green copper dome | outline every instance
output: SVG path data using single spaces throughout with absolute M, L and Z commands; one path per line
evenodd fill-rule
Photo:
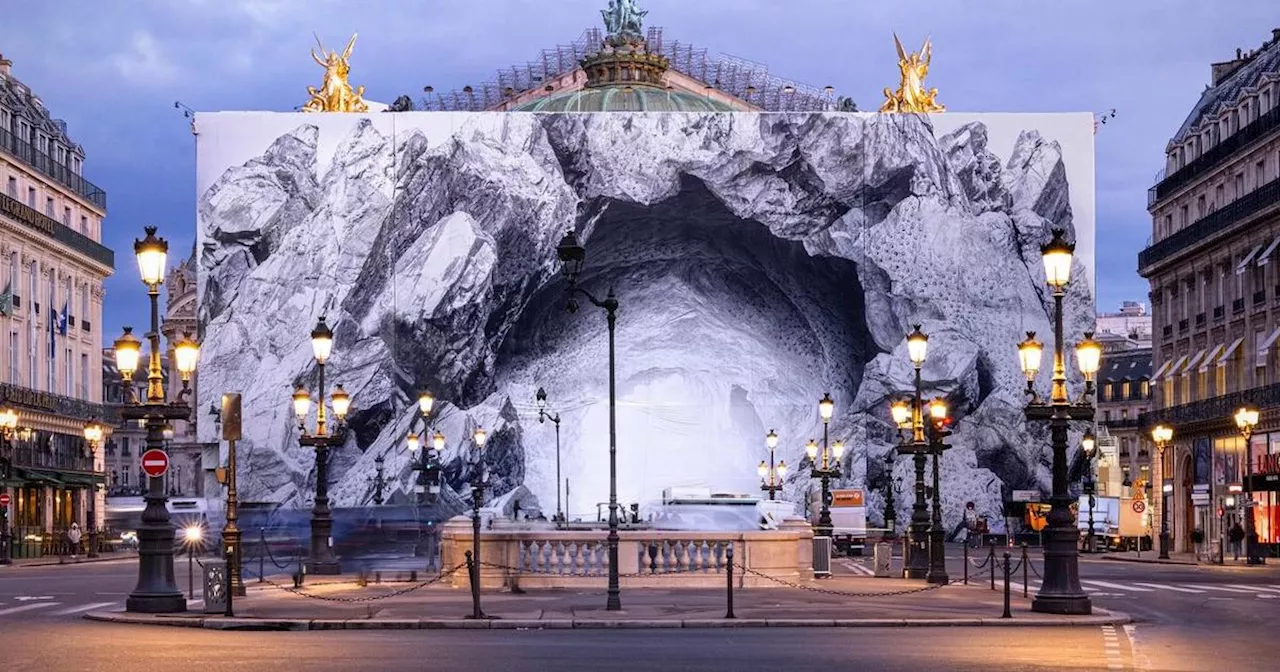
M 631 87 L 617 86 L 601 86 L 557 93 L 514 107 L 514 111 L 545 112 L 721 112 L 736 111 L 735 107 L 718 100 L 688 92 L 640 85 Z

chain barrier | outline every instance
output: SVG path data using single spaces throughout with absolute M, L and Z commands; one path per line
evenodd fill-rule
M 568 578 L 609 578 L 609 573 L 592 573 L 588 574 L 556 572 L 531 568 L 520 568 L 481 561 L 480 566 L 502 570 L 520 575 L 550 576 Z M 659 577 L 680 574 L 692 574 L 715 575 L 721 574 L 727 568 L 727 564 L 721 567 L 693 568 L 687 567 L 664 571 L 644 571 L 629 573 L 619 573 L 618 578 L 640 578 Z
M 1034 575 L 1038 578 L 1043 581 L 1044 578 L 1036 567 L 1035 563 L 1028 561 L 1028 565 Z
M 287 569 L 297 565 L 296 561 L 283 564 L 277 563 L 271 551 L 270 546 L 266 541 L 264 532 L 261 539 L 261 548 L 266 551 L 266 557 L 279 569 Z M 261 557 L 261 552 L 258 556 Z
M 971 556 L 968 560 L 969 562 L 974 568 L 979 570 L 984 569 L 993 558 L 993 555 L 989 555 L 980 562 L 981 563 L 975 562 Z
M 351 597 L 331 596 L 308 594 L 300 588 L 280 584 L 268 579 L 263 579 L 267 584 L 284 591 L 307 598 L 340 603 L 365 603 L 399 596 L 415 591 L 443 580 L 465 567 L 465 563 L 460 563 L 451 569 L 429 579 L 395 591 L 382 595 Z M 314 584 L 317 585 L 339 585 L 335 584 Z

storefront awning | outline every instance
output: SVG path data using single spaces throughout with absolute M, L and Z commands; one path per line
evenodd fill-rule
M 1179 374 L 1184 366 L 1188 358 L 1188 355 L 1183 355 L 1177 359 L 1167 372 L 1167 377 L 1172 378 Z
M 1181 372 L 1184 375 L 1189 375 L 1195 372 L 1195 368 L 1203 358 L 1206 352 L 1206 349 L 1201 349 L 1192 357 L 1188 361 Z
M 1249 264 L 1256 257 L 1263 247 L 1263 244 L 1258 244 L 1245 256 L 1236 268 L 1236 274 L 1242 274 L 1246 271 Z
M 35 469 L 17 469 L 17 473 L 29 483 L 41 483 L 55 486 L 59 486 L 64 484 L 56 473 Z
M 1280 237 L 1278 237 L 1271 242 L 1259 256 L 1256 262 L 1257 266 L 1262 266 L 1268 264 L 1269 260 L 1277 246 L 1280 245 Z
M 1280 328 L 1276 328 L 1258 347 L 1256 367 L 1263 367 L 1267 366 L 1269 356 L 1271 349 L 1280 335 Z
M 1168 370 L 1173 362 L 1173 360 L 1171 359 L 1165 361 L 1156 371 L 1151 378 L 1151 382 L 1156 382 L 1160 380 Z
M 1203 359 L 1200 364 L 1200 372 L 1205 373 L 1211 368 L 1215 367 L 1224 347 L 1221 343 L 1213 347 Z
M 1219 359 L 1217 363 L 1219 367 L 1224 366 L 1233 358 L 1243 342 L 1243 337 L 1236 339 L 1228 346 Z
M 95 485 L 102 480 L 91 474 L 71 473 L 65 473 L 60 475 L 61 480 L 68 485 L 74 485 L 90 487 Z

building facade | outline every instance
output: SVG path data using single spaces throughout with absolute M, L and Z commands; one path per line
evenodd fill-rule
M 1151 448 L 1139 419 L 1152 408 L 1153 397 L 1150 381 L 1151 371 L 1151 349 L 1135 349 L 1127 351 L 1118 351 L 1105 354 L 1098 373 L 1097 416 L 1101 457 L 1098 464 L 1099 484 L 1107 487 L 1098 489 L 1100 495 L 1121 497 L 1126 499 L 1149 494 L 1151 479 Z
M 169 271 L 164 287 L 166 300 L 161 325 L 161 333 L 165 343 L 165 389 L 170 401 L 175 401 L 182 389 L 174 351 L 177 342 L 184 338 L 198 339 L 195 248 L 190 256 Z M 190 421 L 174 421 L 168 449 L 175 471 L 170 476 L 170 494 L 203 498 L 207 489 L 217 498 L 216 481 L 210 484 L 217 461 L 217 443 L 210 446 L 201 445 L 197 439 L 195 419 L 198 415 L 193 413 Z M 198 377 L 193 375 L 188 401 L 194 403 Z
M 0 349 L 7 359 L 0 367 L 0 408 L 16 412 L 18 428 L 0 442 L 0 491 L 12 497 L 6 521 L 15 538 L 14 554 L 38 553 L 47 540 L 62 538 L 72 522 L 86 529 L 102 525 L 103 467 L 101 449 L 86 444 L 83 427 L 92 420 L 107 417 L 102 403 L 101 322 L 104 279 L 113 272 L 114 254 L 101 244 L 101 225 L 106 212 L 106 193 L 83 177 L 84 150 L 68 136 L 65 123 L 52 117 L 40 98 L 13 74 L 12 62 L 0 56 L 0 285 Z
M 1211 82 L 1166 147 L 1166 166 L 1147 195 L 1153 222 L 1153 243 L 1139 254 L 1139 272 L 1149 280 L 1154 331 L 1153 354 L 1156 410 L 1144 420 L 1147 428 L 1161 421 L 1174 429 L 1174 444 L 1156 464 L 1155 483 L 1171 491 L 1166 511 L 1175 550 L 1215 555 L 1224 530 L 1240 518 L 1240 508 L 1227 506 L 1241 487 L 1252 486 L 1259 537 L 1274 553 L 1278 541 L 1280 474 L 1275 456 L 1280 450 L 1280 420 L 1280 268 L 1280 68 L 1280 28 L 1259 48 L 1211 66 Z M 1246 485 L 1246 447 L 1231 418 L 1236 409 L 1248 404 L 1261 410 L 1261 421 L 1251 445 L 1253 480 Z
M 1133 301 L 1123 301 L 1119 311 L 1111 313 L 1101 313 L 1096 317 L 1095 336 L 1104 346 L 1104 351 L 1142 349 L 1150 349 L 1152 341 L 1152 316 L 1148 313 L 1145 304 Z

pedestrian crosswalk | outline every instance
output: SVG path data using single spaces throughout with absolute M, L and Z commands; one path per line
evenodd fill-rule
M 1167 583 L 1107 581 L 1092 579 L 1081 579 L 1081 584 L 1085 591 L 1100 597 L 1116 597 L 1139 593 L 1146 594 L 1154 594 L 1164 591 L 1186 595 L 1195 595 L 1224 598 L 1238 597 L 1242 598 L 1253 597 L 1264 599 L 1280 599 L 1280 584 L 1224 584 L 1202 583 Z M 1026 592 L 1031 593 L 1038 591 L 1042 583 L 1039 579 L 1027 583 Z M 1023 592 L 1024 588 L 1023 582 L 1010 581 L 1010 589 L 1015 592 Z M 1001 581 L 997 578 L 997 588 Z
M 72 604 L 52 600 L 30 601 L 23 602 L 17 601 L 0 600 L 0 619 L 12 618 L 49 617 L 78 617 L 88 612 L 103 611 L 122 611 L 125 607 L 125 600 L 91 602 Z M 187 600 L 188 610 L 203 609 L 203 599 Z
M 865 564 L 848 559 L 842 559 L 838 562 L 842 567 L 859 576 L 874 576 L 874 570 Z

